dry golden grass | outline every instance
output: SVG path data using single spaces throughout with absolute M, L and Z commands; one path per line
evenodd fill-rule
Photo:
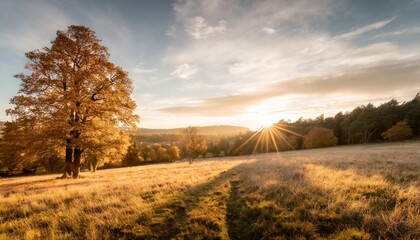
M 252 156 L 217 159 L 190 164 L 182 162 L 178 163 L 105 170 L 92 174 L 84 172 L 82 179 L 70 180 L 59 180 L 53 175 L 8 179 L 0 179 L 0 239 L 174 239 L 394 239 L 420 239 L 420 141 L 410 143 L 370 145 L 298 151 L 278 154 L 264 154 Z

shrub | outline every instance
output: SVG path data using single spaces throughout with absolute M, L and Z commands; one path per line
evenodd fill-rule
M 174 161 L 179 159 L 180 157 L 180 150 L 178 146 L 171 146 L 168 150 L 167 152 L 171 161 Z
M 308 148 L 306 149 L 315 148 L 319 148 L 324 147 L 335 146 L 337 143 L 338 139 L 334 135 L 333 130 L 325 128 L 319 127 L 313 127 L 308 134 L 304 136 L 303 148 Z
M 128 148 L 127 153 L 124 158 L 122 163 L 127 166 L 136 166 L 141 164 L 144 160 L 141 154 L 141 151 L 138 145 L 134 142 Z
M 398 141 L 410 139 L 413 136 L 411 127 L 404 121 L 400 121 L 395 125 L 383 133 L 382 132 L 382 136 L 385 140 L 392 141 Z
M 169 161 L 170 159 L 170 155 L 169 157 L 168 151 L 167 149 L 163 147 L 159 147 L 157 151 L 156 152 L 157 156 L 157 160 L 160 161 Z

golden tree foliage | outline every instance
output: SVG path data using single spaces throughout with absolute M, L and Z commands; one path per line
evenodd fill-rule
M 202 135 L 199 135 L 198 130 L 196 127 L 187 127 L 181 131 L 181 135 L 183 144 L 190 162 L 201 154 L 205 153 L 207 150 L 206 138 Z
M 73 170 L 73 177 L 78 177 L 81 157 L 84 152 L 101 155 L 110 155 L 105 152 L 121 152 L 122 146 L 127 145 L 128 140 L 121 131 L 121 127 L 133 128 L 140 117 L 133 114 L 136 104 L 131 98 L 132 82 L 125 71 L 108 60 L 109 54 L 106 47 L 102 46 L 100 40 L 96 37 L 95 32 L 86 27 L 72 25 L 65 31 L 57 31 L 56 37 L 51 46 L 25 53 L 29 61 L 25 67 L 30 73 L 16 75 L 22 82 L 18 95 L 12 98 L 10 102 L 16 106 L 6 112 L 13 117 L 14 129 L 5 134 L 18 135 L 19 143 L 24 147 L 20 150 L 25 152 L 23 161 L 27 161 L 31 158 L 40 158 L 47 152 L 51 152 L 52 148 L 59 148 L 61 154 L 65 155 L 66 163 L 65 175 L 69 176 Z
M 171 161 L 174 161 L 179 159 L 180 157 L 180 150 L 178 146 L 171 146 L 168 150 L 167 152 L 169 156 Z
M 382 132 L 382 136 L 385 140 L 392 141 L 398 141 L 410 139 L 413 135 L 411 127 L 409 126 L 407 122 L 403 121 L 399 121 L 401 122 L 397 122 L 396 125 L 395 125 L 383 133 Z
M 331 129 L 329 129 L 321 127 L 313 127 L 308 134 L 304 136 L 304 138 L 303 147 L 308 149 L 312 148 L 316 148 L 334 146 L 336 145 L 338 140 Z

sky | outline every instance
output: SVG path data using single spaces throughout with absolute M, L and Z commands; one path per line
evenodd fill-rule
M 58 30 L 64 30 L 71 25 L 83 25 L 93 29 L 110 52 L 110 60 L 127 71 L 134 84 L 133 98 L 138 106 L 135 112 L 141 116 L 140 128 L 165 128 L 213 125 L 236 125 L 257 129 L 261 126 L 277 122 L 281 119 L 294 121 L 300 118 L 313 118 L 321 114 L 333 116 L 340 111 L 350 111 L 357 106 L 372 103 L 376 105 L 396 98 L 399 102 L 411 100 L 420 89 L 420 0 L 198 0 L 146 0 L 142 1 L 78 0 L 69 1 L 59 0 L 0 0 L 0 121 L 11 120 L 4 111 L 11 107 L 9 100 L 18 93 L 20 81 L 12 76 L 25 70 L 25 52 L 49 46 Z

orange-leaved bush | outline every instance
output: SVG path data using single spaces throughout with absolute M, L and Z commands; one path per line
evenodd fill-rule
M 397 122 L 394 126 L 390 128 L 382 134 L 382 136 L 385 140 L 392 141 L 398 141 L 410 139 L 413 135 L 411 127 L 409 126 L 407 122 L 403 121 L 399 121 L 401 122 Z
M 313 148 L 317 148 L 334 146 L 336 145 L 338 140 L 335 136 L 333 132 L 333 130 L 321 127 L 314 127 L 304 137 L 303 147 L 308 149 Z

